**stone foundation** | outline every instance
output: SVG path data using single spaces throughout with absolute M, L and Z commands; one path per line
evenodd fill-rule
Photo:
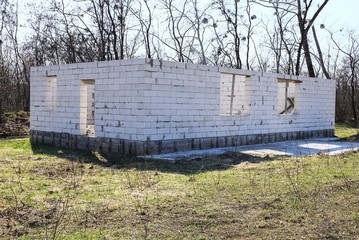
M 220 137 L 200 138 L 169 140 L 152 140 L 149 138 L 145 141 L 133 141 L 122 139 L 99 137 L 91 137 L 66 133 L 60 133 L 50 132 L 31 130 L 30 135 L 31 142 L 36 143 L 42 143 L 51 144 L 58 147 L 77 150 L 96 151 L 103 153 L 112 154 L 137 155 L 145 155 L 176 152 L 179 151 L 184 151 L 205 149 L 238 146 L 273 142 L 293 140 L 315 138 L 334 137 L 334 129 L 326 129 L 328 130 L 305 131 L 262 134 L 243 135 Z

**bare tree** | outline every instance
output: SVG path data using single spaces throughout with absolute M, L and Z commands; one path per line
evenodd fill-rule
M 327 79 L 329 79 L 331 78 L 329 72 L 327 71 L 327 67 L 325 65 L 323 55 L 319 42 L 315 28 L 315 27 L 313 24 L 312 29 L 313 37 L 316 44 L 316 46 L 318 54 L 317 58 L 324 75 Z M 324 26 L 322 23 L 321 28 L 324 28 Z
M 151 39 L 151 32 L 153 17 L 153 12 L 150 7 L 148 1 L 149 0 L 143 0 L 145 8 L 145 11 L 141 1 L 139 2 L 139 6 L 140 6 L 138 10 L 131 8 L 131 11 L 138 20 L 140 24 L 142 36 L 143 36 L 143 41 L 145 46 L 146 56 L 148 58 L 152 58 L 151 45 L 152 40 Z M 146 11 L 147 13 L 146 18 L 143 13 Z
M 190 15 L 187 12 L 186 17 L 193 27 L 193 42 L 195 42 L 198 44 L 195 44 L 193 51 L 196 51 L 199 56 L 199 60 L 198 62 L 205 65 L 208 63 L 206 55 L 207 50 L 209 45 L 205 43 L 206 35 L 207 37 L 206 31 L 209 26 L 208 24 L 209 22 L 209 17 L 207 11 L 211 8 L 212 4 L 211 4 L 204 6 L 203 10 L 200 9 L 199 5 L 198 0 L 191 0 L 194 12 Z M 206 44 L 207 46 L 204 45 Z
M 252 0 L 256 3 L 267 8 L 272 8 L 274 5 L 277 12 L 279 11 L 288 13 L 296 17 L 297 21 L 297 27 L 299 31 L 300 39 L 298 43 L 297 50 L 295 65 L 295 74 L 299 76 L 302 62 L 302 51 L 303 51 L 309 77 L 315 77 L 314 64 L 313 66 L 312 55 L 309 44 L 309 31 L 312 27 L 315 21 L 321 12 L 330 0 L 324 0 L 319 3 L 315 4 L 315 0 L 299 0 L 277 1 L 274 2 L 270 0 Z M 282 34 L 287 30 L 284 28 Z M 317 8 L 314 7 L 317 6 Z
M 308 75 L 311 77 L 315 77 L 315 74 L 311 54 L 309 46 L 308 37 L 308 33 L 312 26 L 314 22 L 329 0 L 325 0 L 320 4 L 311 17 L 308 15 L 313 5 L 313 0 L 303 0 L 303 6 L 301 0 L 297 0 L 297 16 L 299 29 L 300 31 L 301 39 L 298 50 L 298 59 L 303 48 L 306 63 L 308 71 Z M 297 61 L 296 68 L 296 74 L 299 75 L 299 61 Z
M 162 8 L 166 11 L 167 17 L 163 23 L 167 23 L 167 29 L 162 34 L 158 33 L 156 36 L 159 41 L 164 45 L 165 49 L 172 50 L 176 53 L 174 59 L 180 62 L 192 62 L 190 56 L 190 52 L 193 46 L 193 41 L 189 41 L 190 37 L 190 31 L 194 29 L 193 23 L 189 22 L 185 12 L 189 11 L 189 1 L 191 0 L 186 0 L 179 5 L 175 0 L 160 0 Z
M 278 73 L 282 71 L 288 74 L 294 74 L 294 62 L 293 58 L 294 54 L 294 50 L 298 42 L 297 36 L 295 31 L 291 25 L 290 25 L 295 16 L 289 13 L 292 11 L 280 11 L 280 6 L 278 2 L 272 2 L 275 13 L 277 26 L 276 31 L 277 32 L 273 37 L 277 39 L 276 59 L 276 72 Z
M 251 69 L 250 58 L 250 52 L 251 48 L 250 45 L 254 31 L 254 27 L 258 25 L 253 23 L 257 18 L 258 17 L 254 14 L 252 14 L 252 9 L 250 0 L 247 0 L 246 3 L 246 8 L 245 10 L 247 19 L 245 21 L 243 16 L 242 18 L 242 22 L 246 29 L 246 54 L 246 67 L 248 70 Z M 255 48 L 255 44 L 253 40 L 253 45 Z
M 221 15 L 225 18 L 227 29 L 227 34 L 231 35 L 233 42 L 230 43 L 233 47 L 235 57 L 234 58 L 234 63 L 230 64 L 234 67 L 240 69 L 242 68 L 242 61 L 240 53 L 241 40 L 240 25 L 241 22 L 240 17 L 240 5 L 239 1 L 235 0 L 231 1 L 232 3 L 231 5 L 227 4 L 224 0 L 220 0 L 215 2 L 221 12 Z M 232 6 L 232 9 L 229 8 L 229 6 Z M 221 49 L 221 51 L 226 51 L 223 49 Z
M 343 61 L 343 65 L 337 77 L 339 82 L 337 87 L 337 91 L 340 91 L 337 97 L 337 105 L 343 106 L 343 109 L 345 109 L 345 105 L 349 103 L 345 101 L 345 96 L 350 96 L 350 100 L 349 104 L 351 108 L 352 115 L 355 122 L 358 122 L 359 100 L 358 96 L 359 90 L 358 82 L 359 76 L 359 37 L 353 31 L 349 31 L 347 35 L 348 35 L 348 44 L 345 46 L 340 46 L 338 40 L 336 40 L 333 33 L 331 33 L 331 38 L 337 48 L 344 56 Z M 344 100 L 343 102 L 339 102 L 340 100 Z M 347 115 L 348 111 L 344 114 Z M 349 89 L 349 91 L 346 90 Z
M 111 2 L 108 0 L 104 1 L 107 8 L 107 12 L 110 26 L 110 30 L 107 34 L 111 35 L 112 43 L 112 47 L 114 55 L 114 59 L 124 59 L 125 57 L 127 30 L 128 30 L 127 25 L 129 15 L 131 7 L 133 0 L 119 0 L 115 3 L 111 5 Z
M 0 93 L 0 114 L 6 111 L 10 111 L 29 110 L 29 80 L 28 67 L 25 60 L 22 55 L 18 37 L 19 26 L 18 15 L 18 4 L 7 0 L 0 1 L 0 71 Z

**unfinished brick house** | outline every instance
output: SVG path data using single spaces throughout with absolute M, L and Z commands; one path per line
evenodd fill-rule
M 192 64 L 146 59 L 133 59 L 111 61 L 36 67 L 31 68 L 31 141 L 48 143 L 67 148 L 135 155 L 165 153 L 179 151 L 231 146 L 308 138 L 334 136 L 335 94 L 335 81 L 320 79 L 250 71 Z

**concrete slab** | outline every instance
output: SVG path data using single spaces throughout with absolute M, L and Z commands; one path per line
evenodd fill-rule
M 323 154 L 334 155 L 349 151 L 351 151 L 359 149 L 359 142 L 346 142 L 340 141 L 336 138 L 322 138 L 318 139 L 311 139 L 291 141 L 278 142 L 263 144 L 250 145 L 235 147 L 220 148 L 204 150 L 198 150 L 165 154 L 151 155 L 142 156 L 139 158 L 159 160 L 174 162 L 183 159 L 199 158 L 209 156 L 221 155 L 227 152 L 238 152 L 250 155 L 257 156 L 301 156 L 319 154 Z

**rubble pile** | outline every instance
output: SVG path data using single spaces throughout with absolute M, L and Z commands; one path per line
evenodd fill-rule
M 27 112 L 22 111 L 20 112 L 15 112 L 5 113 L 1 116 L 0 117 L 0 138 L 17 137 L 24 136 L 28 136 L 29 134 L 29 130 L 30 122 L 29 113 Z

